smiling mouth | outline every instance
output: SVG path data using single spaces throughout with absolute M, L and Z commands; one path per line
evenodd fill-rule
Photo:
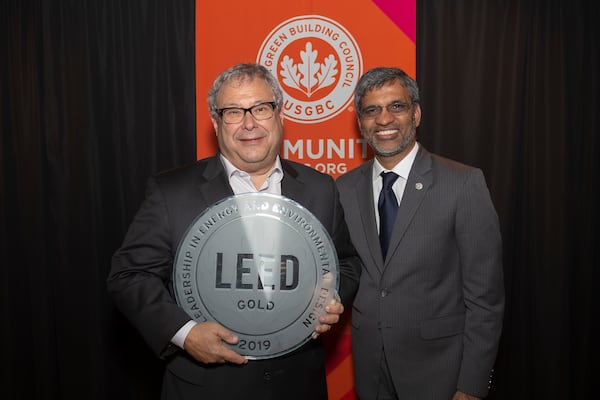
M 375 132 L 375 136 L 378 138 L 387 138 L 391 136 L 395 136 L 398 132 L 398 130 L 396 129 L 387 129 L 389 130 L 384 130 Z
M 262 137 L 258 137 L 244 138 L 239 139 L 242 143 L 246 144 L 250 144 L 257 143 L 263 140 L 265 138 L 261 136 Z

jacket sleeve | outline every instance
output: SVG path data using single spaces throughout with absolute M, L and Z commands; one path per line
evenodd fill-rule
M 171 292 L 173 261 L 175 250 L 171 244 L 169 224 L 169 213 L 160 189 L 155 180 L 151 178 L 148 183 L 146 197 L 129 227 L 121 247 L 113 255 L 111 268 L 107 281 L 107 287 L 115 305 L 138 331 L 156 354 L 163 357 L 176 350 L 169 340 L 191 318 L 177 304 Z
M 488 394 L 494 362 L 497 354 L 504 310 L 504 291 L 502 261 L 502 244 L 498 218 L 494 208 L 481 170 L 472 170 L 466 181 L 458 203 L 459 207 L 456 218 L 456 235 L 459 248 L 463 281 L 463 293 L 466 309 L 463 355 L 457 388 L 468 394 L 484 397 Z
M 338 256 L 340 272 L 340 285 L 339 294 L 344 306 L 348 306 L 351 302 L 357 292 L 362 268 L 362 263 L 350 239 L 349 231 L 344 216 L 344 212 L 339 197 L 339 193 L 335 184 L 333 187 L 334 192 L 333 205 L 333 221 L 332 238 L 334 242 Z

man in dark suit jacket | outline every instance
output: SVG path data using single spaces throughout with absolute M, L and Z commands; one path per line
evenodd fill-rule
M 350 242 L 336 186 L 332 178 L 300 164 L 280 159 L 278 155 L 283 135 L 282 92 L 276 79 L 268 70 L 258 64 L 239 64 L 225 71 L 216 79 L 209 93 L 208 102 L 219 145 L 219 154 L 187 166 L 159 174 L 149 181 L 147 196 L 136 215 L 120 249 L 114 254 L 108 282 L 108 288 L 116 305 L 137 329 L 155 353 L 167 361 L 162 390 L 162 399 L 238 399 L 245 398 L 268 399 L 327 399 L 323 350 L 318 335 L 327 331 L 338 319 L 344 308 L 340 301 L 327 305 L 328 314 L 322 315 L 311 340 L 293 352 L 276 358 L 249 361 L 223 343 L 236 344 L 239 338 L 220 324 L 213 322 L 194 322 L 175 301 L 172 278 L 174 257 L 187 228 L 201 212 L 219 200 L 245 192 L 264 192 L 283 195 L 296 201 L 314 214 L 329 233 L 336 247 L 340 264 L 340 298 L 347 303 L 355 294 L 360 272 L 360 262 Z
M 398 68 L 375 68 L 364 74 L 359 81 L 355 94 L 355 107 L 361 132 L 374 150 L 375 158 L 342 176 L 337 181 L 352 241 L 364 263 L 359 288 L 353 304 L 352 323 L 352 345 L 356 388 L 360 399 L 441 400 L 477 399 L 487 396 L 502 327 L 504 296 L 499 223 L 482 171 L 430 153 L 416 141 L 416 130 L 421 118 L 418 87 L 415 81 Z M 381 193 L 384 186 L 382 172 L 397 174 L 390 198 Z M 398 204 L 395 217 L 379 216 L 379 201 Z M 385 235 L 379 227 L 390 223 L 389 245 L 379 241 Z

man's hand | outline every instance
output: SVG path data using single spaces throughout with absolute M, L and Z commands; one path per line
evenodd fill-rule
M 324 310 L 328 313 L 319 317 L 320 324 L 316 326 L 311 338 L 315 339 L 322 333 L 324 333 L 330 330 L 332 325 L 338 322 L 342 313 L 343 313 L 344 309 L 343 305 L 337 300 L 333 300 L 332 303 L 326 306 Z
M 457 390 L 452 399 L 453 400 L 482 400 L 478 397 L 472 396 L 463 392 Z
M 219 324 L 211 322 L 204 322 L 196 325 L 191 329 L 186 338 L 184 344 L 185 350 L 197 360 L 205 364 L 216 363 L 224 363 L 228 362 L 236 364 L 243 364 L 247 363 L 247 359 L 225 346 L 223 342 L 234 345 L 238 343 L 239 338 Z

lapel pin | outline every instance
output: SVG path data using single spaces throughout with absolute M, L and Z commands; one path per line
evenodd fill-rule
M 423 188 L 423 184 L 419 182 L 415 184 L 415 188 L 418 190 L 421 190 Z

